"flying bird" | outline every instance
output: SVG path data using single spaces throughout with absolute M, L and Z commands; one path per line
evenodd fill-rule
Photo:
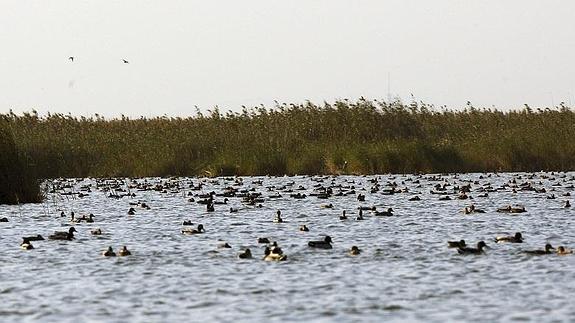
M 74 57 L 72 56 L 71 55 L 68 59 L 73 62 L 74 61 Z
M 123 59 L 123 63 L 128 64 L 130 63 L 125 59 Z

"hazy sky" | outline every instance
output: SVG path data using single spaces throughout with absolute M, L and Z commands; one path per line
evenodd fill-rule
M 370 1 L 354 0 L 170 1 L 120 0 L 116 1 L 0 0 L 0 112 L 37 110 L 87 115 L 98 113 L 109 116 L 191 115 L 196 105 L 205 110 L 218 104 L 222 110 L 273 102 L 332 101 L 339 98 L 387 98 L 389 74 L 391 94 L 409 101 L 411 92 L 416 99 L 439 105 L 462 107 L 470 99 L 476 106 L 519 107 L 526 103 L 536 106 L 546 106 L 563 101 L 575 104 L 575 1 L 484 0 L 478 1 L 446 0 L 396 1 L 378 0 Z

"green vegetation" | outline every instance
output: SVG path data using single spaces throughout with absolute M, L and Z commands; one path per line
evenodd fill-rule
M 20 155 L 16 147 L 12 134 L 8 125 L 0 119 L 0 204 L 13 204 L 33 202 L 40 202 L 42 198 L 40 191 L 39 181 L 31 174 L 30 170 L 27 166 L 27 159 Z
M 207 115 L 199 113 L 189 118 L 169 118 L 165 117 L 132 119 L 126 118 L 107 120 L 98 116 L 88 118 L 57 114 L 39 118 L 35 112 L 18 116 L 11 113 L 0 117 L 10 124 L 18 147 L 33 161 L 41 177 L 75 177 L 196 175 L 317 174 L 348 173 L 352 174 L 434 172 L 575 170 L 575 113 L 563 105 L 555 109 L 533 110 L 527 107 L 522 110 L 506 112 L 488 109 L 475 109 L 471 105 L 463 111 L 441 110 L 422 103 L 403 104 L 399 102 L 389 103 L 363 100 L 355 102 L 341 101 L 320 106 L 310 103 L 298 105 L 279 104 L 271 109 L 260 107 L 245 109 L 240 113 L 221 113 L 216 109 Z

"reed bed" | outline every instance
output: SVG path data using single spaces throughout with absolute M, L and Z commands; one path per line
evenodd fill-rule
M 18 151 L 12 134 L 9 125 L 0 120 L 0 204 L 14 204 L 34 202 L 40 202 L 42 199 L 39 182 L 29 166 L 30 160 L 23 154 Z
M 11 113 L 0 116 L 12 129 L 17 147 L 29 157 L 42 178 L 75 177 L 209 175 L 360 174 L 386 173 L 570 170 L 575 169 L 575 112 L 562 105 L 552 109 L 524 109 L 505 112 L 491 109 L 477 109 L 470 105 L 464 110 L 439 109 L 427 104 L 415 102 L 409 103 L 362 100 L 354 102 L 346 100 L 318 105 L 308 102 L 304 104 L 277 104 L 271 108 L 262 107 L 245 108 L 239 113 L 222 113 L 217 109 L 185 118 L 121 118 L 108 120 L 100 116 L 84 117 L 56 114 L 40 117 L 35 112 L 18 115 Z

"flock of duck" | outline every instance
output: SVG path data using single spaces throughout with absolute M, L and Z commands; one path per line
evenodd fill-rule
M 107 198 L 116 200 L 129 199 L 125 216 L 138 216 L 139 209 L 149 210 L 153 208 L 145 201 L 133 201 L 141 191 L 154 191 L 160 194 L 177 194 L 182 196 L 190 203 L 205 205 L 205 214 L 220 213 L 237 213 L 246 208 L 266 208 L 277 199 L 299 200 L 312 198 L 327 200 L 345 196 L 353 196 L 358 205 L 347 210 L 357 209 L 357 216 L 349 217 L 345 209 L 338 211 L 333 218 L 342 221 L 362 221 L 370 217 L 398 217 L 391 206 L 379 211 L 375 205 L 365 205 L 366 194 L 394 195 L 405 194 L 407 201 L 420 201 L 425 182 L 431 185 L 427 199 L 437 196 L 437 200 L 474 200 L 504 191 L 516 194 L 527 191 L 546 195 L 546 199 L 552 200 L 557 198 L 555 193 L 567 198 L 575 188 L 572 184 L 575 180 L 564 173 L 513 174 L 508 181 L 495 188 L 489 179 L 499 174 L 483 174 L 474 179 L 459 179 L 459 174 L 441 175 L 410 175 L 386 176 L 385 180 L 380 176 L 366 176 L 366 185 L 357 181 L 357 177 L 343 176 L 309 176 L 311 188 L 299 185 L 288 177 L 282 185 L 264 185 L 265 178 L 251 178 L 251 183 L 245 183 L 245 177 L 137 179 L 98 179 L 86 184 L 82 179 L 59 179 L 48 182 L 49 195 L 77 199 L 86 198 L 95 191 L 105 192 Z M 69 218 L 70 227 L 65 231 L 57 231 L 48 235 L 48 240 L 69 241 L 76 239 L 74 234 L 78 232 L 73 225 L 81 223 L 94 224 L 96 217 L 92 213 L 84 214 L 79 217 L 72 210 L 68 216 L 64 210 L 58 210 L 58 218 Z M 261 258 L 266 261 L 286 261 L 288 257 L 277 242 L 265 237 L 257 237 L 257 242 L 265 247 Z M 459 254 L 483 255 L 488 244 L 484 241 L 477 242 L 475 247 L 471 247 L 463 240 L 447 241 L 447 247 L 456 249 Z M 521 251 L 530 255 L 571 255 L 574 251 L 564 246 L 554 247 L 547 242 L 543 249 Z M 207 234 L 203 224 L 185 220 L 181 224 L 179 232 L 184 235 Z M 307 247 L 317 249 L 332 249 L 333 240 L 328 234 L 321 239 L 308 241 Z M 493 237 L 493 243 L 522 243 L 525 239 L 520 231 L 513 235 Z M 527 211 L 522 205 L 507 205 L 494 210 L 499 213 L 505 213 L 516 216 Z M 132 253 L 124 245 L 116 253 L 111 245 L 101 252 L 104 257 L 128 256 Z M 45 240 L 41 234 L 23 237 L 19 247 L 25 250 L 35 249 L 31 242 Z M 461 210 L 464 216 L 489 212 L 470 204 Z M 253 258 L 252 250 L 246 248 L 237 255 L 241 260 Z M 346 252 L 352 256 L 360 255 L 363 250 L 354 244 Z M 281 210 L 277 210 L 271 222 L 284 223 Z M 92 228 L 89 234 L 97 236 L 103 233 L 102 228 Z M 306 232 L 311 231 L 307 224 L 301 224 L 298 231 Z M 320 206 L 328 210 L 335 208 L 331 202 Z M 569 200 L 560 202 L 565 209 L 571 206 Z M 552 185 L 550 189 L 543 186 L 542 178 Z M 232 248 L 227 242 L 217 246 L 221 248 Z M 3 217 L 0 222 L 9 222 L 9 218 Z M 230 207 L 232 200 L 236 202 L 236 207 Z

